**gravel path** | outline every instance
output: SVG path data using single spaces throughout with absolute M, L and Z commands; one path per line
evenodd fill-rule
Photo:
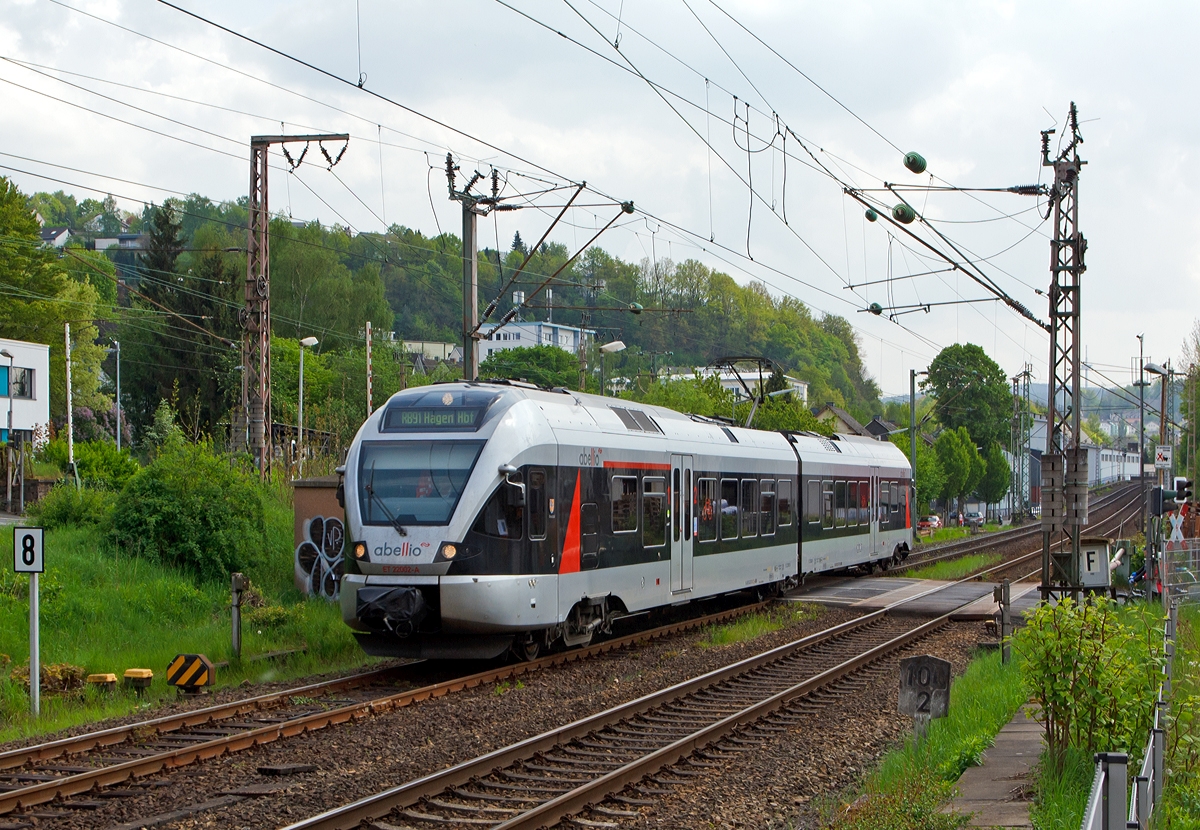
M 59 828 L 111 827 L 173 811 L 251 786 L 272 791 L 159 825 L 171 828 L 245 828 L 277 827 L 404 782 L 630 700 L 859 615 L 845 610 L 813 607 L 814 617 L 752 641 L 714 648 L 700 647 L 701 634 L 692 632 L 540 672 L 516 682 L 487 685 L 367 719 L 261 747 L 168 775 L 151 777 L 144 793 L 111 799 L 97 809 L 39 821 L 38 827 Z M 316 765 L 316 771 L 280 777 L 258 775 L 258 767 L 299 763 Z

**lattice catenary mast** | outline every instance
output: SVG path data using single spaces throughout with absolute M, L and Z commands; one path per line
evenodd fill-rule
M 236 446 L 246 443 L 263 480 L 269 477 L 271 435 L 269 257 L 268 150 L 270 145 L 300 142 L 349 141 L 349 134 L 322 134 L 318 135 L 266 135 L 251 137 L 251 163 L 248 214 L 247 273 L 245 288 L 245 305 L 239 314 L 243 329 L 242 346 L 242 418 L 246 419 L 244 429 L 235 424 L 233 439 Z M 321 145 L 321 150 L 331 169 L 339 161 L 345 148 L 333 159 Z M 293 168 L 298 167 L 307 152 L 307 147 L 295 163 L 288 159 Z
M 1087 521 L 1088 470 L 1086 449 L 1080 447 L 1081 317 L 1080 291 L 1087 244 L 1078 227 L 1078 180 L 1084 162 L 1079 158 L 1078 147 L 1082 142 L 1076 107 L 1072 101 L 1069 114 L 1070 140 L 1055 158 L 1050 157 L 1050 137 L 1055 130 L 1042 131 L 1043 166 L 1054 168 L 1054 184 L 1050 194 L 1054 225 L 1051 247 L 1051 282 L 1049 300 L 1051 323 L 1050 362 L 1046 452 L 1042 459 L 1043 550 L 1040 592 L 1043 598 L 1078 594 L 1080 587 L 1076 571 L 1082 530 Z

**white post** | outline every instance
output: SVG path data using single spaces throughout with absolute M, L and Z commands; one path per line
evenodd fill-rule
M 39 618 L 39 573 L 33 572 L 30 576 L 29 615 L 30 621 L 30 690 L 32 715 L 37 719 L 40 715 L 40 641 Z
M 372 333 L 371 322 L 367 321 L 365 325 L 366 341 L 366 412 L 368 418 L 372 413 L 373 382 L 372 359 Z
M 303 343 L 300 344 L 299 367 L 298 404 L 298 445 L 299 449 L 297 454 L 299 458 L 298 464 L 299 476 L 303 478 L 304 436 L 304 421 L 303 417 L 304 397 L 304 355 L 305 349 Z
M 65 323 L 65 361 L 66 383 L 68 458 L 70 470 L 78 485 L 78 477 L 75 470 L 73 433 L 73 412 L 71 350 L 70 325 Z
M 120 345 L 119 341 L 113 341 L 116 352 L 116 412 L 117 424 L 116 447 L 119 454 L 122 443 L 122 426 L 121 393 L 120 368 Z

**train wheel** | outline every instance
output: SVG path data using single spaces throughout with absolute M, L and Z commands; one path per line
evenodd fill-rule
M 523 636 L 518 636 L 514 641 L 512 649 L 516 657 L 521 661 L 526 662 L 536 660 L 541 651 L 541 639 L 538 632 L 531 632 Z

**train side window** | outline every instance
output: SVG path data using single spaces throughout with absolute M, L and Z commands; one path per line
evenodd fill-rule
M 791 480 L 780 479 L 777 484 L 777 491 L 779 518 L 779 527 L 787 527 L 791 526 L 793 522 L 792 511 L 792 501 L 791 497 L 792 485 Z
M 529 494 L 528 503 L 529 525 L 529 536 L 531 540 L 543 540 L 546 536 L 546 478 L 545 471 L 541 469 L 534 469 L 529 472 Z
M 871 521 L 871 489 L 869 481 L 859 481 L 858 513 L 860 523 L 869 525 Z
M 671 506 L 670 514 L 671 516 L 670 522 L 672 530 L 672 541 L 677 542 L 680 540 L 680 526 L 681 512 L 678 508 L 680 498 L 681 486 L 681 473 L 678 468 L 673 471 L 672 489 L 670 494 Z
M 612 509 L 612 526 L 614 534 L 637 532 L 637 478 L 633 476 L 613 476 L 611 497 Z
M 821 484 L 819 480 L 814 479 L 809 481 L 808 486 L 808 499 L 805 508 L 805 512 L 808 522 L 812 524 L 821 524 L 822 509 Z
M 834 512 L 835 526 L 841 528 L 847 526 L 847 481 L 838 480 L 834 482 Z
M 775 480 L 765 479 L 760 482 L 760 536 L 774 536 L 776 527 L 776 518 L 775 513 L 776 505 Z
M 666 518 L 667 514 L 666 495 L 666 479 L 659 477 L 648 477 L 643 479 L 642 512 L 643 544 L 647 548 L 664 546 L 666 541 Z
M 835 528 L 834 490 L 834 482 L 826 480 L 822 482 L 821 510 L 822 512 L 822 524 L 823 528 Z
M 742 508 L 741 519 L 741 534 L 743 538 L 753 537 L 757 535 L 757 523 L 758 513 L 755 509 L 758 499 L 758 481 L 751 479 L 746 479 L 741 482 L 741 504 Z
M 894 482 L 894 485 L 892 489 L 891 512 L 899 514 L 902 500 L 902 494 L 903 482 Z
M 890 487 L 889 482 L 883 481 L 879 484 L 880 490 L 879 503 L 880 507 L 878 512 L 880 525 L 886 525 L 889 519 Z
M 720 512 L 721 513 L 720 534 L 722 540 L 736 540 L 738 536 L 738 481 L 734 479 L 721 479 L 721 489 Z
M 473 531 L 489 536 L 508 539 L 521 539 L 524 533 L 523 526 L 524 507 L 519 504 L 520 489 L 502 481 L 478 515 L 473 527 Z M 509 477 L 514 481 L 519 481 L 519 474 L 514 474 Z
M 717 536 L 717 517 L 719 513 L 719 504 L 717 496 L 717 480 L 713 478 L 698 478 L 698 509 L 697 538 L 700 543 L 716 541 Z
M 852 481 L 848 483 L 848 496 L 846 504 L 846 525 L 855 527 L 858 523 L 858 499 L 859 482 Z

